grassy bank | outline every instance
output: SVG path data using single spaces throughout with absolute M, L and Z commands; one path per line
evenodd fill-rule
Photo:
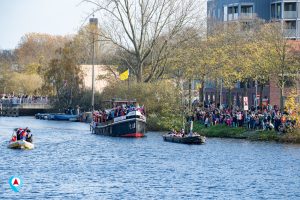
M 194 131 L 199 133 L 207 137 L 231 138 L 243 139 L 247 139 L 255 141 L 273 141 L 291 143 L 300 143 L 300 130 L 296 130 L 295 132 L 282 135 L 281 135 L 274 131 L 249 131 L 243 127 L 233 128 L 223 125 L 212 126 L 207 128 L 203 125 L 199 123 L 195 123 L 194 126 Z
M 194 123 L 194 131 L 199 133 L 207 137 L 211 137 L 230 138 L 236 138 L 245 139 L 246 137 L 243 133 L 247 130 L 243 128 L 230 128 L 224 125 L 211 126 L 207 128 L 206 129 L 204 125 L 198 123 Z

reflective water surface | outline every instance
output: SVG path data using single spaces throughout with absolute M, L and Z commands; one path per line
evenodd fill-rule
M 300 146 L 265 142 L 252 142 L 243 140 L 223 139 L 208 139 L 206 145 L 187 145 L 164 142 L 159 132 L 148 132 L 147 137 L 139 139 L 116 138 L 94 135 L 90 134 L 88 124 L 38 120 L 31 117 L 8 118 L 0 117 L 0 199 L 143 199 L 300 199 Z M 13 150 L 6 147 L 14 127 L 30 127 L 34 136 L 35 150 Z M 23 187 L 19 193 L 12 192 L 8 183 L 9 178 L 14 175 L 19 175 L 23 180 Z

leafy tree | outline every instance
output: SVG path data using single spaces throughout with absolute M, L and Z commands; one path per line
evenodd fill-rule
M 281 23 L 269 23 L 264 26 L 264 38 L 266 42 L 266 46 L 264 47 L 268 49 L 268 55 L 269 61 L 272 66 L 272 76 L 276 79 L 278 88 L 280 89 L 280 109 L 283 110 L 284 106 L 284 93 L 286 84 L 292 74 L 295 74 L 299 68 L 297 64 L 296 59 L 297 54 L 294 54 L 294 51 L 288 39 L 284 34 L 284 30 L 282 27 Z
M 14 53 L 9 51 L 0 51 L 0 93 L 6 93 L 14 90 L 10 90 L 10 86 L 7 82 L 11 79 L 10 74 L 11 74 L 13 70 L 12 66 L 16 63 L 16 59 Z
M 264 34 L 263 31 L 259 30 L 253 35 L 253 39 L 244 45 L 243 53 L 244 55 L 244 63 L 243 61 L 244 66 L 247 66 L 244 68 L 244 72 L 243 74 L 245 83 L 245 91 L 247 91 L 247 86 L 249 81 L 256 81 L 260 89 L 259 91 L 260 95 L 260 106 L 262 103 L 262 96 L 263 90 L 266 84 L 268 84 L 270 79 L 270 74 L 272 74 L 272 62 L 270 62 L 269 55 L 268 43 L 264 39 L 262 36 Z M 247 96 L 247 94 L 244 95 Z
M 232 97 L 231 92 L 234 87 L 236 83 L 243 80 L 243 72 L 245 71 L 245 67 L 243 64 L 243 55 L 242 51 L 245 38 L 240 29 L 240 23 L 233 23 L 231 24 L 227 24 L 217 28 L 213 35 L 212 35 L 210 40 L 214 42 L 210 45 L 213 50 L 212 56 L 213 64 L 215 70 L 211 71 L 209 78 L 215 80 L 221 79 L 222 84 L 224 88 L 228 89 L 228 98 L 227 102 L 230 107 L 232 104 Z
M 292 90 L 294 91 L 291 91 L 285 103 L 285 107 L 291 118 L 291 120 L 295 120 L 297 128 L 300 128 L 300 107 L 299 103 L 297 103 L 296 99 L 298 96 L 296 90 Z
M 16 54 L 18 61 L 19 70 L 24 71 L 29 71 L 43 75 L 44 70 L 46 69 L 51 59 L 55 57 L 55 53 L 56 49 L 63 47 L 65 42 L 70 41 L 70 37 L 66 36 L 55 36 L 47 34 L 35 33 L 29 33 L 24 35 L 21 39 L 19 44 L 16 50 Z
M 75 49 L 71 42 L 65 44 L 64 48 L 57 50 L 56 58 L 51 60 L 48 68 L 45 74 L 45 82 L 43 87 L 44 91 L 51 94 L 56 97 L 54 103 L 57 108 L 63 108 L 72 107 L 76 106 L 76 99 L 80 99 L 80 93 L 82 90 L 83 84 L 82 79 L 83 79 L 81 70 L 76 56 Z
M 39 94 L 39 90 L 41 85 L 42 85 L 42 80 L 40 76 L 36 74 L 30 74 L 14 72 L 11 72 L 10 74 L 10 78 L 7 83 L 8 87 L 8 91 L 11 91 L 15 93 L 16 94 Z

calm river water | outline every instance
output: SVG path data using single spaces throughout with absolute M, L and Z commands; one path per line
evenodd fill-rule
M 147 137 L 139 139 L 116 138 L 94 135 L 90 133 L 88 124 L 38 120 L 31 117 L 8 118 L 0 117 L 0 199 L 138 199 L 275 199 L 300 199 L 300 146 L 263 142 L 252 142 L 243 140 L 221 139 L 208 139 L 206 145 L 187 145 L 164 142 L 161 137 L 162 133 L 154 132 L 148 132 Z M 32 150 L 13 150 L 6 147 L 14 127 L 30 127 L 34 136 L 36 149 Z M 19 194 L 12 191 L 8 183 L 9 178 L 14 175 L 22 177 L 23 185 Z

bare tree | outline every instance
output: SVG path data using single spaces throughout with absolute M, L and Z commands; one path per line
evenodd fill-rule
M 135 75 L 138 82 L 147 82 L 154 78 L 159 76 L 163 73 L 164 69 L 163 63 L 170 51 L 169 47 L 172 40 L 187 27 L 196 27 L 200 24 L 201 12 L 201 7 L 205 1 L 201 0 L 187 0 L 185 1 L 177 0 L 99 0 L 84 0 L 84 1 L 95 5 L 97 9 L 93 12 L 99 12 L 101 16 L 101 26 L 106 30 L 105 38 L 112 42 L 124 51 L 131 55 L 124 57 L 124 59 L 133 58 L 128 63 L 135 63 L 129 65 L 130 71 Z

